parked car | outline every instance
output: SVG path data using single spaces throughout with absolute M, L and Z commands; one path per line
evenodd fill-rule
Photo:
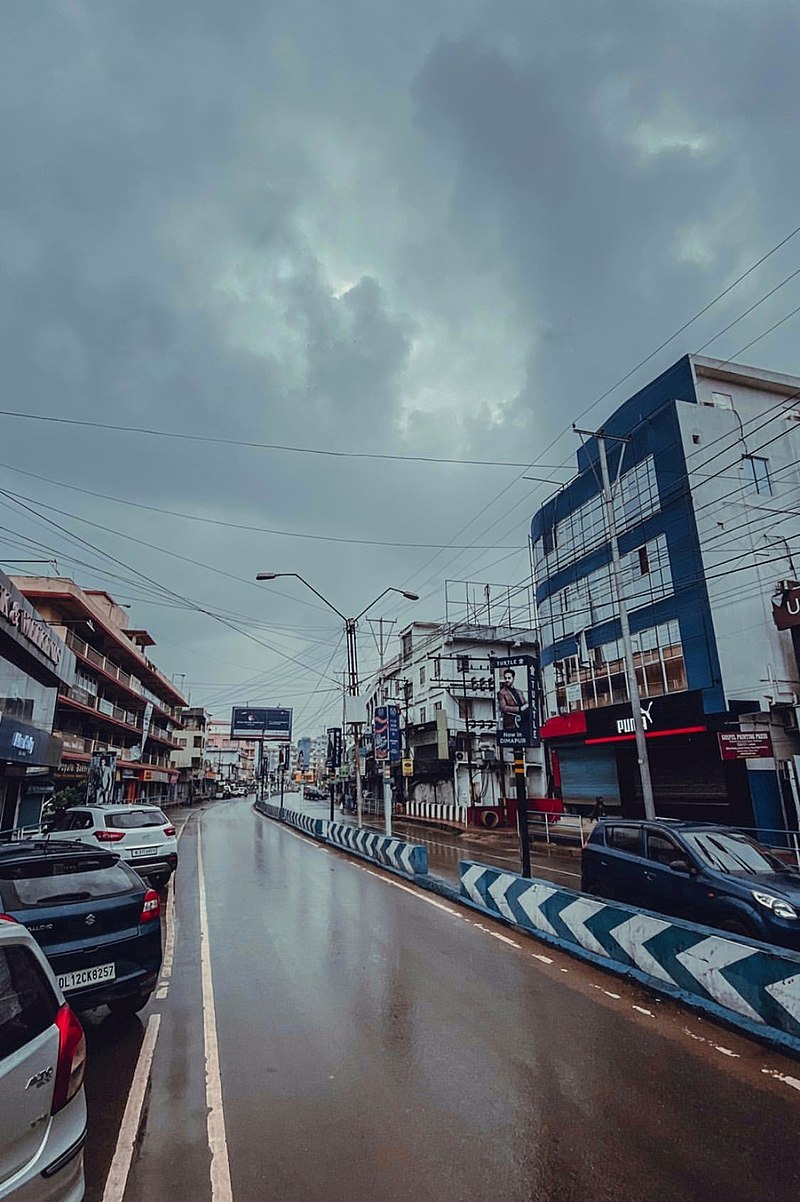
M 158 806 L 142 804 L 79 805 L 63 810 L 48 823 L 47 829 L 61 840 L 72 840 L 96 847 L 100 844 L 114 850 L 120 858 L 131 864 L 139 875 L 149 880 L 157 888 L 165 887 L 177 866 L 178 856 L 176 828 Z
M 81 1024 L 66 1001 L 38 944 L 24 926 L 5 915 L 0 915 L 0 1198 L 13 1202 L 77 1202 L 84 1198 L 83 1146 L 86 1133 L 86 1106 L 83 1083 L 87 1049 Z
M 162 958 L 159 895 L 111 850 L 39 838 L 0 845 L 0 910 L 24 925 L 36 939 L 54 971 L 59 985 L 75 1010 L 87 1010 L 105 1004 L 116 1013 L 131 1014 L 143 1008 L 156 985 Z
M 675 820 L 631 821 L 610 818 L 596 823 L 582 854 L 582 889 L 601 897 L 794 949 L 800 951 L 800 873 L 755 840 L 731 828 Z

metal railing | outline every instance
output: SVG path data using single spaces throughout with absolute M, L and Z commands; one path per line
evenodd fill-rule
M 179 715 L 176 708 L 170 705 L 151 691 L 136 678 L 122 669 L 107 657 L 98 652 L 73 632 L 68 630 L 65 642 L 80 656 L 113 678 L 124 687 L 150 701 L 174 720 L 179 721 Z M 164 675 L 144 657 L 150 669 L 160 677 Z
M 577 844 L 584 847 L 595 824 L 595 820 L 581 815 L 528 812 L 529 833 L 535 837 L 539 835 L 549 844 Z M 784 861 L 793 861 L 800 872 L 800 830 L 781 828 L 758 828 L 731 825 L 730 829 L 747 835 Z M 620 821 L 626 820 L 619 814 Z

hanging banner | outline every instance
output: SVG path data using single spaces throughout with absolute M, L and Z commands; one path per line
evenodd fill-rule
M 113 803 L 115 792 L 117 756 L 116 752 L 100 753 L 96 752 L 91 755 L 87 785 L 87 803 L 98 805 Z
M 143 757 L 144 752 L 152 720 L 153 708 L 153 703 L 148 701 L 145 708 L 143 718 L 143 727 L 141 744 L 131 749 L 130 755 L 130 759 L 134 761 L 140 761 Z
M 535 747 L 540 746 L 539 721 L 538 661 L 534 656 L 522 655 L 493 659 L 492 663 L 495 685 L 497 746 L 502 747 L 516 748 Z
M 400 759 L 401 749 L 399 706 L 394 705 L 376 707 L 373 727 L 374 745 L 374 754 L 376 761 L 389 762 L 395 762 Z
M 341 767 L 342 761 L 342 732 L 341 728 L 327 728 L 327 742 L 326 767 L 332 771 Z

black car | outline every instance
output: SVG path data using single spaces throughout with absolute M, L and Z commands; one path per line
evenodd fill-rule
M 0 910 L 25 925 L 40 945 L 73 1009 L 88 1010 L 103 1004 L 119 1013 L 133 1013 L 144 1007 L 156 985 L 162 957 L 159 895 L 114 853 L 69 842 L 26 840 L 0 845 Z
M 800 873 L 750 837 L 727 827 L 673 820 L 634 821 L 606 819 L 596 824 L 582 855 L 582 890 L 602 897 L 800 951 Z

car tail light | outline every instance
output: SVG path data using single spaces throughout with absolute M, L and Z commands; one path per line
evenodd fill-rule
M 125 834 L 125 831 L 101 830 L 95 831 L 95 837 L 98 841 L 110 843 L 113 842 L 117 842 L 124 838 Z
M 172 837 L 176 835 L 176 828 L 171 825 L 163 828 L 163 834 L 167 836 Z
M 58 1011 L 55 1020 L 59 1033 L 59 1046 L 57 1068 L 51 1108 L 51 1115 L 57 1113 L 77 1094 L 83 1082 L 86 1063 L 86 1043 L 82 1027 L 78 1019 L 68 1004 L 64 1004 Z
M 6 921 L 4 922 L 14 923 L 18 921 L 11 916 L 0 912 L 0 921 Z
M 158 894 L 155 889 L 148 889 L 145 894 L 139 921 L 141 925 L 153 921 L 160 917 L 160 902 Z

